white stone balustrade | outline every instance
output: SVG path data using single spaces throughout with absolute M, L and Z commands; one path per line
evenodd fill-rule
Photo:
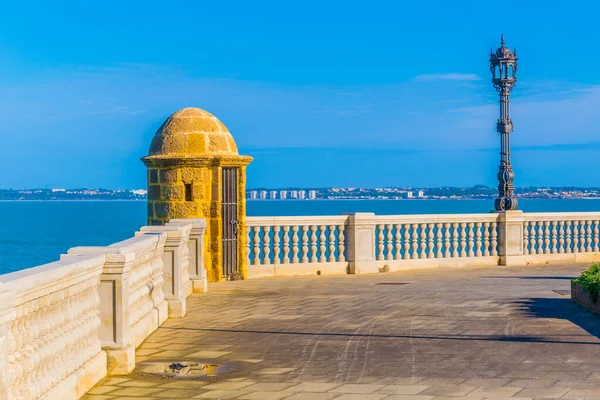
M 100 325 L 98 287 L 105 260 L 104 254 L 71 258 L 0 276 L 0 399 L 76 399 L 80 397 L 107 373 L 107 359 L 99 338 Z
M 131 372 L 135 366 L 135 348 L 165 321 L 168 315 L 168 307 L 163 290 L 163 256 L 167 233 L 157 233 L 155 234 L 145 234 L 105 247 L 76 247 L 69 250 L 65 260 L 71 256 L 93 254 L 104 254 L 106 258 L 99 289 L 101 326 L 100 331 L 100 339 L 108 357 L 108 372 L 112 374 L 123 374 Z
M 344 216 L 323 217 L 315 216 L 305 217 L 247 217 L 247 248 L 249 277 L 256 277 L 290 275 L 343 274 L 347 273 L 347 263 L 345 259 L 345 243 L 344 224 L 348 217 Z
M 600 213 L 594 212 L 577 212 L 575 213 L 525 213 L 522 223 L 522 238 L 523 256 L 519 258 L 521 263 L 526 262 L 582 262 L 597 261 L 600 248 Z
M 522 253 L 522 237 L 523 213 L 519 211 L 506 213 L 427 215 L 394 215 L 382 216 L 371 213 L 358 213 L 338 216 L 260 217 L 248 217 L 247 221 L 249 277 L 297 275 L 361 273 L 377 272 L 381 269 L 394 271 L 408 268 L 423 267 L 475 265 L 493 265 L 518 262 Z
M 0 276 L 0 399 L 77 399 L 107 374 L 127 374 L 135 368 L 135 349 L 169 317 L 184 317 L 186 310 L 186 299 L 195 288 L 197 292 L 206 292 L 206 272 L 204 268 L 205 221 L 201 219 L 171 220 L 166 226 L 143 226 L 134 238 L 103 247 L 75 247 L 62 256 L 60 261 Z

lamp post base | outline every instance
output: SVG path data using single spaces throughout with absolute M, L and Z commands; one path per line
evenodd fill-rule
M 517 210 L 518 204 L 518 202 L 516 198 L 512 197 L 499 197 L 495 199 L 495 207 L 496 211 L 510 211 Z

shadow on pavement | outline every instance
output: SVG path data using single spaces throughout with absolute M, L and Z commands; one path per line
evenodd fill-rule
M 579 305 L 569 298 L 531 298 L 514 302 L 519 310 L 528 316 L 536 318 L 545 318 L 562 319 L 567 320 L 574 324 L 579 326 L 590 334 L 600 338 L 600 316 L 596 314 L 584 307 Z
M 571 280 L 575 278 L 577 276 L 569 276 L 571 277 L 563 276 L 480 276 L 480 278 L 506 279 L 513 279 L 536 280 Z

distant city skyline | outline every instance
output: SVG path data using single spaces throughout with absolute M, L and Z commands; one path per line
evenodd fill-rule
M 164 3 L 154 1 L 113 3 L 65 2 L 59 5 L 41 1 L 7 3 L 3 9 L 4 21 L 0 28 L 0 137 L 0 160 L 10 171 L 0 177 L 0 187 L 74 187 L 145 188 L 146 172 L 139 159 L 146 154 L 153 134 L 167 115 L 185 106 L 198 106 L 218 116 L 233 134 L 241 153 L 255 157 L 248 170 L 248 187 L 305 186 L 325 187 L 374 186 L 469 186 L 480 183 L 495 187 L 498 160 L 497 97 L 491 88 L 488 58 L 490 49 L 498 47 L 501 33 L 519 53 L 519 82 L 511 98 L 513 123 L 512 156 L 517 186 L 600 186 L 596 160 L 600 149 L 600 81 L 595 22 L 600 6 L 595 1 L 524 3 L 511 10 L 511 18 L 497 18 L 498 4 L 477 1 L 385 2 L 318 2 L 309 0 L 299 7 L 277 2 L 179 3 L 177 18 L 164 18 Z M 211 15 L 198 23 L 199 15 Z

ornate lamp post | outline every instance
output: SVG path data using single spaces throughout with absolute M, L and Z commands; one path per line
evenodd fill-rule
M 490 67 L 492 74 L 492 82 L 495 88 L 500 93 L 500 117 L 497 123 L 497 130 L 500 134 L 501 140 L 500 153 L 501 157 L 498 175 L 499 186 L 498 184 L 499 195 L 495 200 L 495 210 L 500 211 L 517 210 L 518 201 L 514 196 L 514 174 L 510 159 L 510 134 L 513 130 L 513 124 L 510 118 L 510 93 L 516 82 L 517 60 L 516 48 L 512 53 L 505 45 L 503 34 L 501 40 L 501 47 L 494 52 L 490 51 Z

